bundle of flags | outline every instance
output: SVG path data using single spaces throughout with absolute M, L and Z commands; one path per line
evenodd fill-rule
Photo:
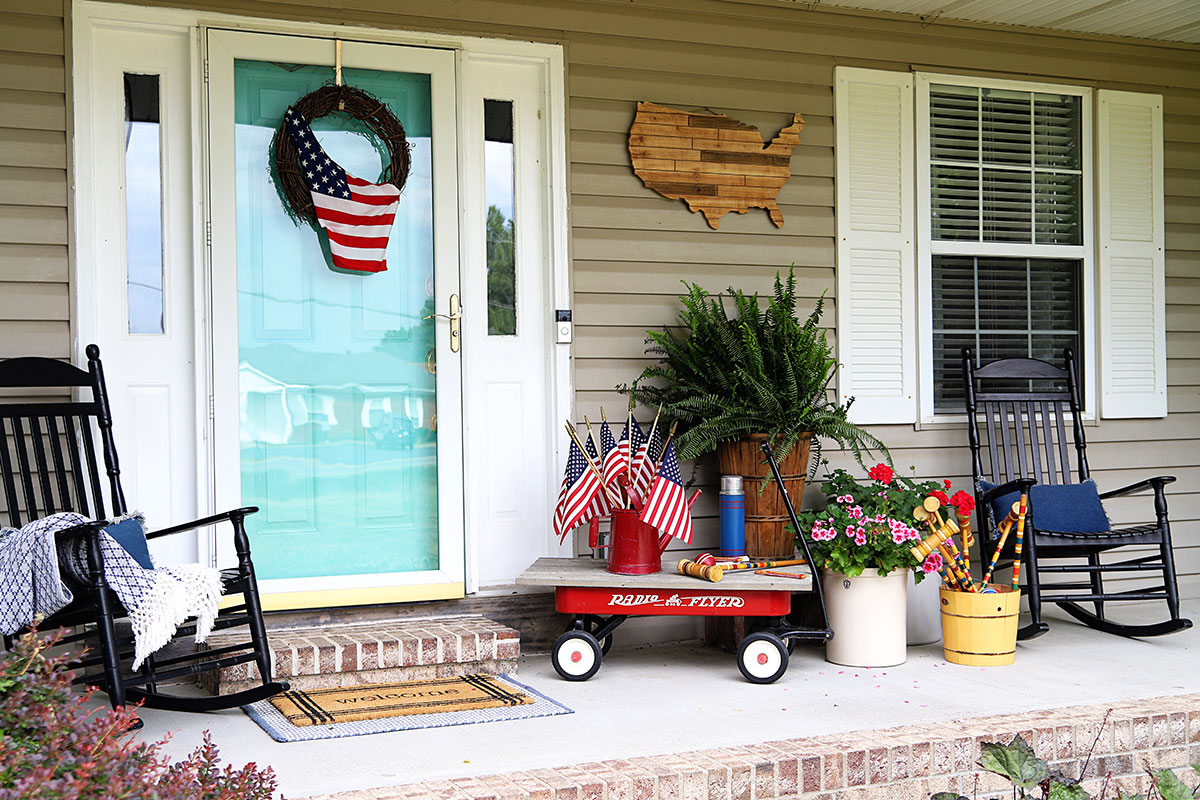
M 561 540 L 575 527 L 585 524 L 595 525 L 615 509 L 633 508 L 644 522 L 687 543 L 693 538 L 690 508 L 699 491 L 689 501 L 683 487 L 678 459 L 672 439 L 674 431 L 664 440 L 659 430 L 657 415 L 647 436 L 630 412 L 620 439 L 615 439 L 606 419 L 602 421 L 597 444 L 588 421 L 586 438 L 582 442 L 569 421 L 566 427 L 571 441 L 567 464 L 554 515 L 554 530 Z

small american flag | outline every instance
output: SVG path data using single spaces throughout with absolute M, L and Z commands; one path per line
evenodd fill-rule
M 590 468 L 588 458 L 576 442 L 572 439 L 565 473 L 554 515 L 554 532 L 560 536 L 560 541 L 583 520 L 589 506 L 597 493 L 602 491 L 602 486 L 599 478 L 594 470 Z
M 595 496 L 589 505 L 586 513 L 581 522 L 589 521 L 601 517 L 608 516 L 612 509 L 612 501 L 607 491 L 603 488 Z M 600 461 L 590 430 L 585 441 L 586 456 L 594 463 L 598 465 Z
M 300 112 L 290 107 L 286 114 L 287 129 L 297 148 L 300 167 L 309 185 L 318 222 L 326 231 L 334 266 L 342 269 L 374 273 L 386 270 L 385 253 L 399 201 L 400 189 L 389 183 L 373 184 L 349 174 L 326 154 L 314 135 L 308 122 Z
M 640 515 L 640 519 L 666 534 L 670 534 L 689 544 L 692 538 L 692 523 L 690 515 L 690 507 L 684 488 L 673 441 L 668 445 L 649 495 Z
M 620 477 L 628 473 L 631 448 L 631 425 L 638 430 L 637 435 L 640 443 L 640 431 L 635 420 L 630 419 L 626 424 L 620 440 L 611 448 L 606 450 L 602 470 L 605 484 L 609 486 L 617 486 L 617 482 Z
M 641 502 L 649 489 L 655 476 L 655 465 L 658 458 L 662 456 L 663 441 L 659 430 L 655 426 L 650 437 L 638 449 L 633 458 L 633 467 L 629 481 L 629 491 L 632 498 L 637 502 Z

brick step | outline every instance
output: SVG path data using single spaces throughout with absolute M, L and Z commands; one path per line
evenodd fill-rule
M 313 689 L 483 673 L 494 674 L 515 673 L 520 652 L 520 635 L 517 630 L 477 615 L 451 617 L 405 618 L 358 623 L 272 629 L 268 630 L 274 678 L 288 681 L 294 689 Z M 202 685 L 213 693 L 228 694 L 260 683 L 258 665 L 246 663 L 202 675 Z M 235 636 L 217 633 L 209 637 L 206 646 L 215 649 L 244 639 L 244 633 Z

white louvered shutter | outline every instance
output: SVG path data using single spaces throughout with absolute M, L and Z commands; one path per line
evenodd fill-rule
M 839 400 L 855 397 L 850 417 L 857 423 L 911 423 L 916 421 L 916 347 L 914 214 L 913 81 L 911 74 L 853 68 L 836 69 L 837 342 L 840 367 L 838 386 Z
M 1098 92 L 1098 195 L 1100 255 L 1101 415 L 1108 418 L 1143 418 L 1167 416 L 1167 392 L 1165 338 L 1165 293 L 1162 98 L 1158 95 L 1102 90 Z

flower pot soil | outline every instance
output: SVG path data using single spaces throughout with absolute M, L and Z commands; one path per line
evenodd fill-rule
M 720 472 L 724 475 L 742 475 L 745 494 L 746 552 L 752 558 L 790 558 L 795 550 L 794 535 L 786 529 L 788 518 L 782 495 L 772 479 L 760 493 L 764 477 L 770 473 L 762 453 L 761 443 L 767 439 L 767 434 L 751 434 L 739 440 L 719 443 L 717 451 Z M 804 491 L 812 435 L 805 433 L 779 465 L 786 490 L 795 503 L 799 503 Z

